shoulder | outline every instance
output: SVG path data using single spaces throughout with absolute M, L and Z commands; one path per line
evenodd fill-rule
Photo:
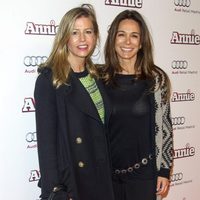
M 168 102 L 170 101 L 171 89 L 171 83 L 169 78 L 165 71 L 160 68 L 156 66 L 155 71 L 155 88 L 154 86 L 155 91 L 160 91 L 161 93 L 162 98 L 164 103 Z
M 47 67 L 41 67 L 43 68 L 38 68 L 38 76 L 36 80 L 36 84 L 49 83 L 49 85 L 52 81 L 52 72 L 51 68 Z
M 155 66 L 154 75 L 156 84 L 159 84 L 161 87 L 166 85 L 166 84 L 169 80 L 169 78 L 165 71 L 159 67 L 157 66 Z
M 50 92 L 55 90 L 55 87 L 53 86 L 52 77 L 52 70 L 48 67 L 42 67 L 44 68 L 39 68 L 38 71 L 39 74 L 36 80 L 35 85 L 35 92 L 34 90 L 35 95 L 39 94 L 43 94 L 47 92 Z
M 37 71 L 38 71 L 39 76 L 37 77 L 48 78 L 46 79 L 51 79 L 52 75 L 52 71 L 50 67 L 39 67 Z
M 155 77 L 167 77 L 167 75 L 165 71 L 159 67 L 157 66 L 155 66 L 155 70 L 154 71 Z

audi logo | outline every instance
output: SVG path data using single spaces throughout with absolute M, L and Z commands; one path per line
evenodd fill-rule
M 45 56 L 28 56 L 24 57 L 24 65 L 28 67 L 31 66 L 36 67 L 34 66 L 38 66 L 43 63 L 47 60 L 47 57 Z
M 173 60 L 171 64 L 171 67 L 174 69 L 187 69 L 188 65 L 188 62 L 185 60 Z
M 184 124 L 186 120 L 185 121 L 185 117 L 181 116 L 179 117 L 173 117 L 172 120 L 172 125 L 183 125 Z
M 171 182 L 179 181 L 183 179 L 183 173 L 179 172 L 181 173 L 178 173 L 172 174 L 170 178 Z
M 188 7 L 191 5 L 191 0 L 174 0 L 174 4 L 177 6 Z
M 31 142 L 37 142 L 37 137 L 36 132 L 28 132 L 26 135 L 26 141 L 30 143 Z

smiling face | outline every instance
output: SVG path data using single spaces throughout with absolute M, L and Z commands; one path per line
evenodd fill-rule
M 127 62 L 127 61 L 133 63 L 134 65 L 137 57 L 137 54 L 141 47 L 140 32 L 140 28 L 137 22 L 131 19 L 124 19 L 126 20 L 122 20 L 119 24 L 118 29 L 115 40 L 115 50 L 120 63 Z
M 85 60 L 85 59 L 91 52 L 94 48 L 96 44 L 96 37 L 91 19 L 88 17 L 84 17 L 84 16 L 77 19 L 76 20 L 71 34 L 67 45 L 69 53 L 68 59 L 73 62 L 76 60 Z

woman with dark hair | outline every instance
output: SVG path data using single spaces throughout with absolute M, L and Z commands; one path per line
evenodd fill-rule
M 107 93 L 110 99 L 113 109 L 108 126 L 109 129 L 107 137 L 109 142 L 110 154 L 112 166 L 115 200 L 151 200 L 160 199 L 167 191 L 169 184 L 170 172 L 172 165 L 172 150 L 173 146 L 172 131 L 172 126 L 170 114 L 170 82 L 166 73 L 154 64 L 152 52 L 152 44 L 150 34 L 147 26 L 141 14 L 133 10 L 125 10 L 117 15 L 110 26 L 105 46 L 105 66 L 103 70 L 103 77 L 105 84 Z
M 39 187 L 41 187 L 41 200 L 50 200 L 113 200 L 112 185 L 109 161 L 105 131 L 105 125 L 110 114 L 106 96 L 103 92 L 103 85 L 98 79 L 98 74 L 96 69 L 90 58 L 94 50 L 99 37 L 99 33 L 94 10 L 92 6 L 88 4 L 69 10 L 63 17 L 60 23 L 58 31 L 55 37 L 53 48 L 48 59 L 39 69 L 40 74 L 37 79 L 35 87 L 36 121 L 39 163 L 41 178 L 39 182 Z

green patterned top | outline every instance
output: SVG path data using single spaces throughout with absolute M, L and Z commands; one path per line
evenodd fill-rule
M 90 74 L 85 75 L 87 76 L 81 77 L 79 79 L 89 94 L 95 105 L 97 109 L 99 115 L 103 123 L 104 123 L 105 118 L 104 120 L 105 113 L 103 101 L 102 97 L 98 88 L 96 84 L 95 79 L 90 76 Z

